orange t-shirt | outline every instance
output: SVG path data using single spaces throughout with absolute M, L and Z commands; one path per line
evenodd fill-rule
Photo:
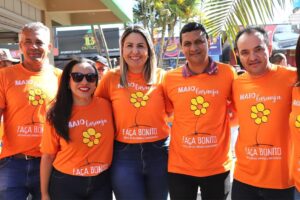
M 292 97 L 292 110 L 290 114 L 290 127 L 292 135 L 292 141 L 293 145 L 292 152 L 292 158 L 293 162 L 292 169 L 292 173 L 295 183 L 296 188 L 300 191 L 300 87 L 295 87 L 293 88 Z
M 235 76 L 234 69 L 230 66 L 217 62 L 218 68 L 217 74 L 209 75 L 205 73 L 188 77 L 183 77 L 182 72 L 183 67 L 180 67 L 167 73 L 163 86 L 166 94 L 174 109 L 174 119 L 171 131 L 171 140 L 168 167 L 168 171 L 170 172 L 200 177 L 209 176 L 229 171 L 231 167 L 230 136 L 229 117 L 227 104 L 231 97 L 231 93 L 232 83 Z
M 289 172 L 290 158 L 290 132 L 288 119 L 291 108 L 292 87 L 296 79 L 296 72 L 283 67 L 272 65 L 272 70 L 260 77 L 253 78 L 247 72 L 240 76 L 234 81 L 233 88 L 233 96 L 240 127 L 235 150 L 237 159 L 235 166 L 234 178 L 241 182 L 257 187 L 277 189 L 285 189 L 293 186 L 293 182 Z
M 0 107 L 3 111 L 4 128 L 2 152 L 0 158 L 3 158 L 20 153 L 33 156 L 41 156 L 39 149 L 40 140 L 43 132 L 47 104 L 55 98 L 58 86 L 58 79 L 61 73 L 60 69 L 50 66 L 46 69 L 40 72 L 34 72 L 28 71 L 21 63 L 13 66 L 0 70 Z
M 111 105 L 107 100 L 100 98 L 94 97 L 92 102 L 86 106 L 73 106 L 71 117 L 69 123 L 69 130 L 70 140 L 68 144 L 62 137 L 60 137 L 57 133 L 54 127 L 47 121 L 41 145 L 41 153 L 56 154 L 56 156 L 53 165 L 58 171 L 68 174 L 78 176 L 94 176 L 99 174 L 109 168 L 112 158 L 114 134 L 113 125 Z
M 119 84 L 120 80 L 120 69 L 113 69 L 106 73 L 101 81 L 94 95 L 109 99 L 112 103 L 115 123 L 116 125 L 116 140 L 125 143 L 140 143 L 157 141 L 168 137 L 169 132 L 169 128 L 166 122 L 167 114 L 166 116 L 165 99 L 162 88 L 161 83 L 164 75 L 164 71 L 160 69 L 157 69 L 157 82 L 151 85 L 147 85 L 144 80 L 142 74 L 138 74 L 128 73 L 128 88 L 124 88 Z

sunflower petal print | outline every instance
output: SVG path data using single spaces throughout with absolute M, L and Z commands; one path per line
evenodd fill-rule
M 144 93 L 139 91 L 135 93 L 132 93 L 131 96 L 130 101 L 134 106 L 134 107 L 138 108 L 146 106 L 147 102 L 147 101 L 149 98 L 149 96 L 144 94 Z
M 295 126 L 296 128 L 300 128 L 300 116 L 299 114 L 296 118 L 295 122 Z
M 204 97 L 200 96 L 195 97 L 197 98 L 192 98 L 191 101 L 191 107 L 190 105 L 191 111 L 193 111 L 196 116 L 198 116 L 203 115 L 207 113 L 207 110 L 209 106 L 209 103 L 205 101 Z
M 28 99 L 33 106 L 43 105 L 47 96 L 46 95 L 42 90 L 43 89 L 37 88 L 32 88 L 34 89 L 30 89 L 28 93 L 29 93 Z
M 260 103 L 257 104 L 252 106 L 251 109 L 251 115 L 250 115 L 251 117 L 257 125 L 260 125 L 262 123 L 266 123 L 268 121 L 268 117 L 271 113 L 272 112 L 268 109 L 266 109 L 264 104 L 260 102 Z
M 85 130 L 82 135 L 83 135 L 83 143 L 87 145 L 89 147 L 93 147 L 95 145 L 99 144 L 100 139 L 101 135 L 101 133 L 95 132 L 97 131 L 93 128 L 88 128 L 86 132 Z

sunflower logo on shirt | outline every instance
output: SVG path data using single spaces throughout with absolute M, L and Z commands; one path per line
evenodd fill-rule
M 138 121 L 137 117 L 139 112 L 141 108 L 146 106 L 149 99 L 150 99 L 149 95 L 146 94 L 141 91 L 135 91 L 130 94 L 130 98 L 129 100 L 132 105 L 136 108 L 136 112 L 134 120 L 134 125 L 129 128 L 133 128 L 143 126 L 150 127 L 147 125 L 143 125 L 145 124 L 138 123 Z
M 85 144 L 89 147 L 93 147 L 95 145 L 99 144 L 101 136 L 101 133 L 97 132 L 94 128 L 89 128 L 85 131 L 84 131 L 82 135 L 83 135 L 83 143 Z
M 260 103 L 257 104 L 252 106 L 251 109 L 251 117 L 257 125 L 260 125 L 262 123 L 266 123 L 268 121 L 268 117 L 271 113 L 272 112 L 268 109 L 266 109 L 264 104 L 260 102 Z
M 207 102 L 203 96 L 200 95 L 196 97 L 191 99 L 190 105 L 190 109 L 197 118 L 195 125 L 195 130 L 192 135 L 196 135 L 201 134 L 206 135 L 210 135 L 210 133 L 200 132 L 198 130 L 198 121 L 200 117 L 205 115 L 206 114 L 208 109 L 210 105 L 209 102 Z
M 47 96 L 46 95 L 43 91 L 42 89 L 38 88 L 33 88 L 28 91 L 29 96 L 28 97 L 30 103 L 34 106 L 43 105 Z
M 36 88 L 30 88 L 28 91 L 28 103 L 33 106 L 34 111 L 33 112 L 31 118 L 31 122 L 25 125 L 39 124 L 43 124 L 44 122 L 44 118 L 40 116 L 44 116 L 45 112 L 46 112 L 43 105 L 45 105 L 47 101 L 47 96 L 45 92 L 40 88 L 38 87 L 34 87 Z
M 131 96 L 130 101 L 134 106 L 134 107 L 138 108 L 146 106 L 147 102 L 147 101 L 149 98 L 149 96 L 144 94 L 143 92 L 139 91 L 138 92 L 132 93 Z
M 251 107 L 251 112 L 250 116 L 252 120 L 253 119 L 255 124 L 259 126 L 258 127 L 256 131 L 256 139 L 255 137 L 256 142 L 254 146 L 258 146 L 262 145 L 267 146 L 273 146 L 272 144 L 260 143 L 259 140 L 259 134 L 258 134 L 260 126 L 264 123 L 267 123 L 270 115 L 271 114 L 271 110 L 267 108 L 266 107 L 263 102 L 260 102 L 252 106 Z
M 295 126 L 296 128 L 300 128 L 300 116 L 299 114 L 296 118 L 295 122 Z
M 194 114 L 195 115 L 197 116 L 204 115 L 207 113 L 208 106 L 209 108 L 209 103 L 205 101 L 204 97 L 200 96 L 195 97 L 197 98 L 192 98 L 191 101 L 191 105 L 190 107 L 192 112 L 193 110 Z

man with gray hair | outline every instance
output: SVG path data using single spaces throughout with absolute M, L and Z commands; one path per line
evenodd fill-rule
M 22 63 L 0 70 L 0 118 L 3 114 L 4 122 L 4 131 L 2 141 L 2 151 L 0 155 L 0 199 L 18 200 L 22 199 L 26 199 L 29 194 L 33 199 L 41 199 L 40 184 L 40 160 L 41 154 L 39 148 L 41 137 L 43 133 L 47 104 L 54 99 L 57 91 L 58 81 L 61 71 L 50 64 L 48 56 L 52 47 L 50 41 L 50 31 L 46 26 L 39 22 L 33 22 L 25 25 L 20 32 L 20 41 L 19 45 L 24 57 L 24 61 Z

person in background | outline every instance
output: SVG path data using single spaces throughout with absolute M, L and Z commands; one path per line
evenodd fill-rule
M 56 94 L 58 86 L 58 80 L 62 71 L 50 64 L 48 55 L 52 48 L 50 41 L 50 30 L 40 22 L 32 22 L 25 25 L 22 29 L 20 35 L 20 48 L 24 56 L 24 60 L 22 63 L 9 67 L 0 70 L 0 116 L 3 115 L 4 123 L 4 132 L 2 140 L 3 142 L 2 151 L 0 155 L 0 199 L 18 200 L 25 199 L 30 194 L 33 200 L 41 198 L 40 187 L 40 160 L 41 156 L 40 147 L 41 137 L 43 133 L 46 113 L 46 107 L 54 98 Z
M 0 49 L 0 69 L 6 67 L 11 66 L 11 65 L 19 63 L 19 60 L 18 59 L 14 59 L 11 55 L 10 51 L 7 49 Z
M 112 68 L 118 67 L 117 66 L 117 58 L 111 58 L 111 60 Z
M 235 150 L 236 158 L 234 177 L 232 188 L 232 200 L 254 200 L 258 199 L 271 200 L 293 200 L 294 191 L 293 182 L 290 171 L 291 144 L 290 143 L 289 114 L 291 110 L 291 100 L 292 88 L 296 79 L 296 74 L 294 70 L 278 65 L 272 65 L 269 61 L 269 57 L 271 50 L 267 32 L 262 28 L 255 26 L 250 26 L 240 31 L 237 35 L 235 41 L 235 51 L 246 71 L 235 80 L 233 84 L 233 99 L 239 122 L 239 132 Z
M 241 74 L 245 73 L 245 70 L 239 65 L 235 65 L 233 66 L 237 74 L 237 75 L 241 75 Z
M 109 69 L 109 67 L 107 59 L 102 56 L 98 55 L 92 58 L 92 60 L 96 63 L 96 67 L 98 71 L 99 77 L 99 81 L 103 76 Z
M 12 57 L 10 52 L 9 49 L 0 49 L 0 69 L 4 69 L 3 68 L 11 66 L 11 65 L 19 63 L 19 60 Z M 1 140 L 3 133 L 3 117 L 1 117 L 1 121 L 0 134 L 0 154 L 2 150 L 2 140 Z
M 297 42 L 295 59 L 296 63 L 297 75 L 297 80 L 292 92 L 292 110 L 290 114 L 290 127 L 292 135 L 292 140 L 293 144 L 292 155 L 293 162 L 292 163 L 292 173 L 295 183 L 296 190 L 295 191 L 295 200 L 300 200 L 300 133 L 300 81 L 300 37 L 299 37 Z
M 174 69 L 173 67 L 166 67 L 165 70 L 168 71 Z
M 91 199 L 112 200 L 112 193 L 109 172 L 109 168 L 111 164 L 113 146 L 114 134 L 111 105 L 107 100 L 101 98 L 93 97 L 98 81 L 98 77 L 97 70 L 93 61 L 81 58 L 70 60 L 70 62 L 64 68 L 57 95 L 56 100 L 48 111 L 47 120 L 41 146 L 42 157 L 41 164 L 41 184 L 42 200 L 48 200 L 53 199 L 57 200 L 74 199 Z
M 286 58 L 285 54 L 281 53 L 276 53 L 270 57 L 270 61 L 271 63 L 287 67 L 288 66 L 287 62 L 287 58 Z
M 168 148 L 169 128 L 166 122 L 167 113 L 164 96 L 161 84 L 164 75 L 164 71 L 156 67 L 156 59 L 153 44 L 149 33 L 144 28 L 134 25 L 127 28 L 124 32 L 120 41 L 121 59 L 120 68 L 116 68 L 109 71 L 105 74 L 96 91 L 95 95 L 106 98 L 112 102 L 116 131 L 113 160 L 111 169 L 112 183 L 113 189 L 116 199 L 121 200 L 130 200 L 134 199 L 145 200 L 166 200 L 168 195 L 167 172 Z
M 229 65 L 213 61 L 208 52 L 210 44 L 210 40 L 205 28 L 203 25 L 195 22 L 189 22 L 181 29 L 180 36 L 180 44 L 187 61 L 185 65 L 168 72 L 163 83 L 164 90 L 168 99 L 174 110 L 174 119 L 171 134 L 171 138 L 168 169 L 170 196 L 172 200 L 196 200 L 199 187 L 201 192 L 201 199 L 206 200 L 225 200 L 229 193 L 231 161 L 229 115 L 228 104 L 231 100 L 231 88 L 233 80 L 236 76 L 234 68 Z

